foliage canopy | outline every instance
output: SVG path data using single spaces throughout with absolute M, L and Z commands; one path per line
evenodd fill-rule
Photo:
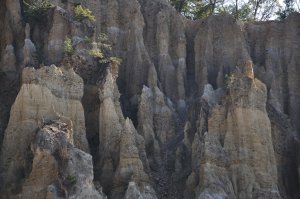
M 112 52 L 111 53 L 112 49 L 111 43 L 107 35 L 103 33 L 100 33 L 96 40 L 97 41 L 93 43 L 93 47 L 92 48 L 89 52 L 90 55 L 95 58 L 99 60 L 99 63 L 111 63 L 115 64 L 120 65 L 122 61 L 121 58 L 111 56 Z
M 279 0 L 169 0 L 176 10 L 185 16 L 192 19 L 199 19 L 215 14 L 228 13 L 233 15 L 237 19 L 247 21 L 263 21 L 276 18 L 276 15 L 280 19 L 286 18 L 291 12 L 295 11 L 299 11 L 300 4 L 300 0 L 284 0 L 282 5 Z
M 87 8 L 86 8 L 81 5 L 77 5 L 77 7 L 76 5 L 74 9 L 75 17 L 78 19 L 82 19 L 86 18 L 90 20 L 91 21 L 95 21 L 96 19 L 92 12 L 92 11 Z
M 50 0 L 23 0 L 24 10 L 24 12 L 26 20 L 32 20 L 37 22 L 41 22 L 46 16 L 47 15 L 47 11 L 54 7 L 55 6 L 48 1 Z
M 64 42 L 64 51 L 65 55 L 70 56 L 74 54 L 74 50 L 72 40 L 68 37 L 66 35 Z

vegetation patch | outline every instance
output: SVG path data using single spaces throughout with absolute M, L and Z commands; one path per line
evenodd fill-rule
M 42 22 L 47 16 L 48 11 L 53 8 L 56 7 L 47 0 L 23 0 L 24 8 L 25 19 L 28 21 L 32 20 L 38 22 Z
M 88 19 L 91 21 L 95 21 L 96 19 L 97 18 L 93 15 L 92 11 L 87 8 L 86 8 L 81 5 L 76 5 L 74 9 L 75 17 L 77 20 Z
M 100 49 L 96 48 L 91 50 L 90 50 L 89 54 L 93 57 L 99 59 L 103 59 L 104 57 L 104 56 Z
M 69 175 L 65 178 L 65 184 L 68 186 L 72 186 L 76 184 L 77 180 L 75 176 Z
M 122 59 L 118 57 L 110 57 L 110 62 L 117 65 L 120 65 L 122 61 Z
M 111 53 L 112 49 L 111 42 L 110 43 L 108 37 L 106 34 L 102 33 L 97 37 L 97 38 L 96 42 L 93 43 L 93 47 L 89 52 L 90 55 L 95 58 L 98 59 L 99 63 L 103 64 L 106 63 L 111 63 L 115 64 L 120 65 L 122 61 L 122 59 L 114 56 L 111 56 L 112 52 Z
M 235 73 L 229 73 L 231 74 L 226 74 L 225 77 L 225 86 L 228 88 L 233 84 L 236 79 L 235 75 L 233 74 Z
M 280 20 L 284 19 L 291 13 L 295 11 L 300 11 L 300 2 L 297 0 L 285 0 L 281 1 L 275 0 L 246 0 L 242 1 L 236 0 L 169 0 L 172 5 L 174 6 L 177 11 L 188 18 L 195 19 L 201 19 L 212 15 L 228 13 L 235 17 L 235 19 L 246 21 L 264 21 L 269 20 L 277 16 Z
M 64 52 L 66 56 L 70 56 L 74 54 L 74 50 L 72 40 L 68 37 L 66 35 L 64 43 Z

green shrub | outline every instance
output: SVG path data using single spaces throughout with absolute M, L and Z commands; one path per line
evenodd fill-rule
M 109 40 L 108 36 L 104 33 L 100 33 L 97 39 L 99 42 L 104 43 L 108 43 L 109 41 Z
M 104 64 L 110 63 L 110 60 L 107 58 L 102 58 L 104 59 L 100 59 L 99 62 L 99 63 Z
M 76 184 L 77 180 L 75 176 L 68 175 L 65 179 L 65 183 L 69 186 L 72 186 Z
M 23 0 L 24 8 L 24 12 L 26 20 L 33 20 L 38 22 L 42 22 L 45 18 L 47 14 L 47 11 L 54 7 L 56 7 L 47 0 L 37 0 L 35 1 L 31 0 L 27 1 Z
M 82 5 L 79 5 L 75 6 L 74 12 L 75 14 L 75 18 L 77 18 L 79 20 L 86 18 L 90 20 L 91 21 L 95 21 L 96 19 L 92 12 L 92 10 L 91 12 L 88 8 L 84 8 Z
M 93 49 L 89 51 L 89 54 L 93 57 L 101 60 L 102 58 L 103 60 L 104 56 L 101 50 L 97 48 L 95 49 Z
M 225 77 L 225 84 L 228 89 L 233 83 L 236 79 L 235 75 L 233 74 L 235 73 L 229 73 L 231 74 L 226 74 Z
M 94 45 L 94 47 L 90 52 L 89 54 L 93 57 L 98 59 L 99 63 L 103 64 L 108 63 L 113 63 L 119 65 L 121 64 L 122 60 L 123 59 L 113 56 L 111 56 L 112 52 L 112 48 L 111 44 L 107 35 L 103 33 L 100 33 L 96 41 L 93 45 Z
M 100 33 L 98 37 L 97 38 L 97 44 L 104 50 L 111 51 L 112 49 L 111 42 L 109 40 L 108 36 L 104 33 Z
M 69 37 L 66 36 L 65 38 L 64 45 L 64 51 L 65 55 L 70 56 L 74 54 L 74 50 L 73 46 L 72 41 Z
M 87 44 L 92 44 L 92 39 L 89 37 L 85 36 L 83 39 L 83 42 Z
M 110 62 L 114 63 L 115 64 L 120 65 L 122 63 L 122 59 L 117 57 L 110 57 Z

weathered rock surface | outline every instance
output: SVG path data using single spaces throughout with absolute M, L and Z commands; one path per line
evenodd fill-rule
M 76 148 L 70 143 L 72 135 L 72 129 L 68 129 L 68 125 L 59 121 L 55 121 L 44 126 L 37 134 L 31 146 L 33 156 L 32 170 L 28 177 L 25 181 L 22 188 L 22 193 L 17 196 L 16 198 L 76 198 L 95 198 L 104 199 L 105 197 L 103 193 L 99 193 L 95 188 L 93 184 L 93 169 L 92 156 Z
M 22 36 L 24 32 L 21 20 L 22 20 L 20 5 L 19 1 L 15 0 L 11 1 L 0 1 L 0 18 L 1 16 L 0 25 L 0 65 L 0 80 L 1 84 L 0 107 L 0 139 L 2 144 L 3 135 L 9 119 L 9 115 L 10 109 L 18 92 L 18 76 L 16 73 L 18 70 L 18 64 L 21 60 L 21 57 L 20 57 L 23 44 Z
M 261 79 L 266 84 L 269 89 L 270 93 L 269 97 L 272 104 L 279 112 L 289 115 L 297 130 L 299 132 L 299 121 L 299 93 L 297 89 L 299 86 L 299 76 L 297 75 L 299 71 L 299 34 L 300 30 L 299 25 L 299 13 L 292 13 L 284 23 L 278 22 L 272 22 L 248 24 L 245 26 L 247 37 L 249 40 L 251 56 L 254 64 L 257 77 Z M 272 35 L 268 33 L 272 31 Z
M 0 198 L 95 198 L 130 199 L 180 198 L 191 199 L 215 198 L 264 199 L 273 198 L 296 199 L 300 197 L 300 161 L 299 122 L 300 116 L 299 73 L 300 59 L 299 52 L 300 16 L 296 12 L 283 21 L 257 22 L 239 22 L 229 15 L 213 16 L 197 21 L 190 21 L 179 15 L 169 4 L 167 0 L 122 0 L 50 1 L 56 6 L 49 10 L 42 24 L 25 20 L 21 0 L 0 1 L 0 44 L 0 144 L 1 148 L 0 167 Z M 100 64 L 89 55 L 85 40 L 92 39 L 104 31 L 112 42 L 112 52 L 123 60 L 121 66 Z M 80 2 L 95 13 L 96 21 L 74 19 L 74 5 Z M 63 44 L 66 36 L 71 37 L 75 50 L 73 57 L 64 57 Z
M 199 198 L 213 197 L 244 198 L 281 198 L 278 192 L 277 185 L 277 175 L 275 155 L 272 143 L 271 129 L 271 125 L 265 108 L 267 93 L 266 87 L 259 80 L 250 78 L 246 76 L 241 76 L 230 85 L 229 92 L 229 96 L 225 96 L 224 100 L 220 104 L 212 108 L 208 121 L 208 132 L 203 135 L 204 142 L 203 157 L 201 157 L 200 170 L 199 183 L 201 192 Z M 196 149 L 195 153 L 200 153 Z M 202 186 L 206 189 L 201 190 Z
M 43 126 L 43 124 L 51 120 L 57 119 L 61 119 L 68 123 L 73 130 L 70 136 L 70 142 L 80 149 L 88 152 L 89 150 L 85 132 L 85 122 L 83 108 L 80 101 L 83 94 L 83 81 L 73 70 L 68 71 L 62 68 L 58 68 L 53 65 L 49 67 L 44 67 L 38 70 L 31 68 L 25 68 L 22 75 L 22 85 L 15 102 L 11 110 L 11 116 L 4 136 L 3 145 L 1 152 L 1 178 L 5 182 L 2 188 L 8 190 L 7 185 L 12 186 L 17 189 L 17 183 L 20 183 L 20 177 L 27 174 L 30 164 L 30 145 L 36 134 L 36 131 Z
M 109 69 L 107 75 L 99 91 L 100 104 L 99 125 L 99 168 L 101 172 L 99 180 L 106 191 L 111 190 L 111 198 L 123 198 L 129 182 L 135 184 L 135 188 L 134 189 L 142 195 L 149 195 L 146 197 L 156 198 L 155 192 L 151 186 L 149 177 L 145 171 L 148 166 L 148 162 L 146 158 L 144 138 L 138 134 L 129 118 L 124 119 L 119 102 L 119 95 L 115 79 Z M 130 195 L 131 190 L 129 186 L 126 194 Z

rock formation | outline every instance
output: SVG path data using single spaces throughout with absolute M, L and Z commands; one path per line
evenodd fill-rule
M 73 130 L 70 136 L 70 142 L 78 148 L 88 152 L 89 148 L 85 134 L 85 123 L 83 107 L 80 101 L 83 94 L 83 80 L 73 71 L 67 71 L 54 65 L 42 68 L 38 70 L 31 68 L 24 68 L 22 76 L 22 85 L 18 95 L 11 109 L 11 114 L 9 122 L 5 132 L 1 154 L 1 162 L 2 178 L 9 184 L 17 183 L 22 175 L 26 175 L 31 165 L 29 152 L 31 143 L 35 136 L 37 130 L 42 127 L 44 123 L 60 118 L 66 121 Z M 6 182 L 2 188 L 6 187 Z
M 70 143 L 71 139 L 72 129 L 67 124 L 60 121 L 52 121 L 47 124 L 37 133 L 33 143 L 31 144 L 31 148 L 33 155 L 32 169 L 22 188 L 22 192 L 15 198 L 58 198 L 62 197 L 73 198 L 95 198 L 104 199 L 105 197 L 102 192 L 101 195 L 94 187 L 93 182 L 93 173 L 92 156 L 76 148 Z
M 300 197 L 300 153 L 299 124 L 300 114 L 299 75 L 300 15 L 294 12 L 285 21 L 251 22 L 241 22 L 228 15 L 213 16 L 197 21 L 185 19 L 172 8 L 166 0 L 85 0 L 50 1 L 53 5 L 38 21 L 25 17 L 23 0 L 7 0 L 0 3 L 0 44 L 0 198 L 60 198 L 165 199 L 169 198 L 200 199 L 209 198 L 256 199 L 295 199 Z M 111 43 L 111 54 L 123 59 L 121 64 L 99 62 L 89 51 L 93 42 L 95 51 L 99 33 L 106 33 Z M 97 21 L 75 18 L 74 7 L 79 3 L 92 11 Z M 71 56 L 64 52 L 64 42 L 66 37 L 70 38 L 74 52 Z
M 196 175 L 200 175 L 198 180 L 201 192 L 199 193 L 199 198 L 266 198 L 281 198 L 278 192 L 277 183 L 277 173 L 275 159 L 275 155 L 272 143 L 271 126 L 265 106 L 266 102 L 267 92 L 265 85 L 258 80 L 250 78 L 244 74 L 240 76 L 235 73 L 236 78 L 229 86 L 229 93 L 223 97 L 223 99 L 211 109 L 208 121 L 207 131 L 203 135 L 199 134 L 195 139 L 203 139 L 203 149 L 192 150 L 192 153 L 203 153 L 202 157 L 200 157 L 200 169 L 195 171 Z M 200 141 L 194 140 L 196 143 Z

